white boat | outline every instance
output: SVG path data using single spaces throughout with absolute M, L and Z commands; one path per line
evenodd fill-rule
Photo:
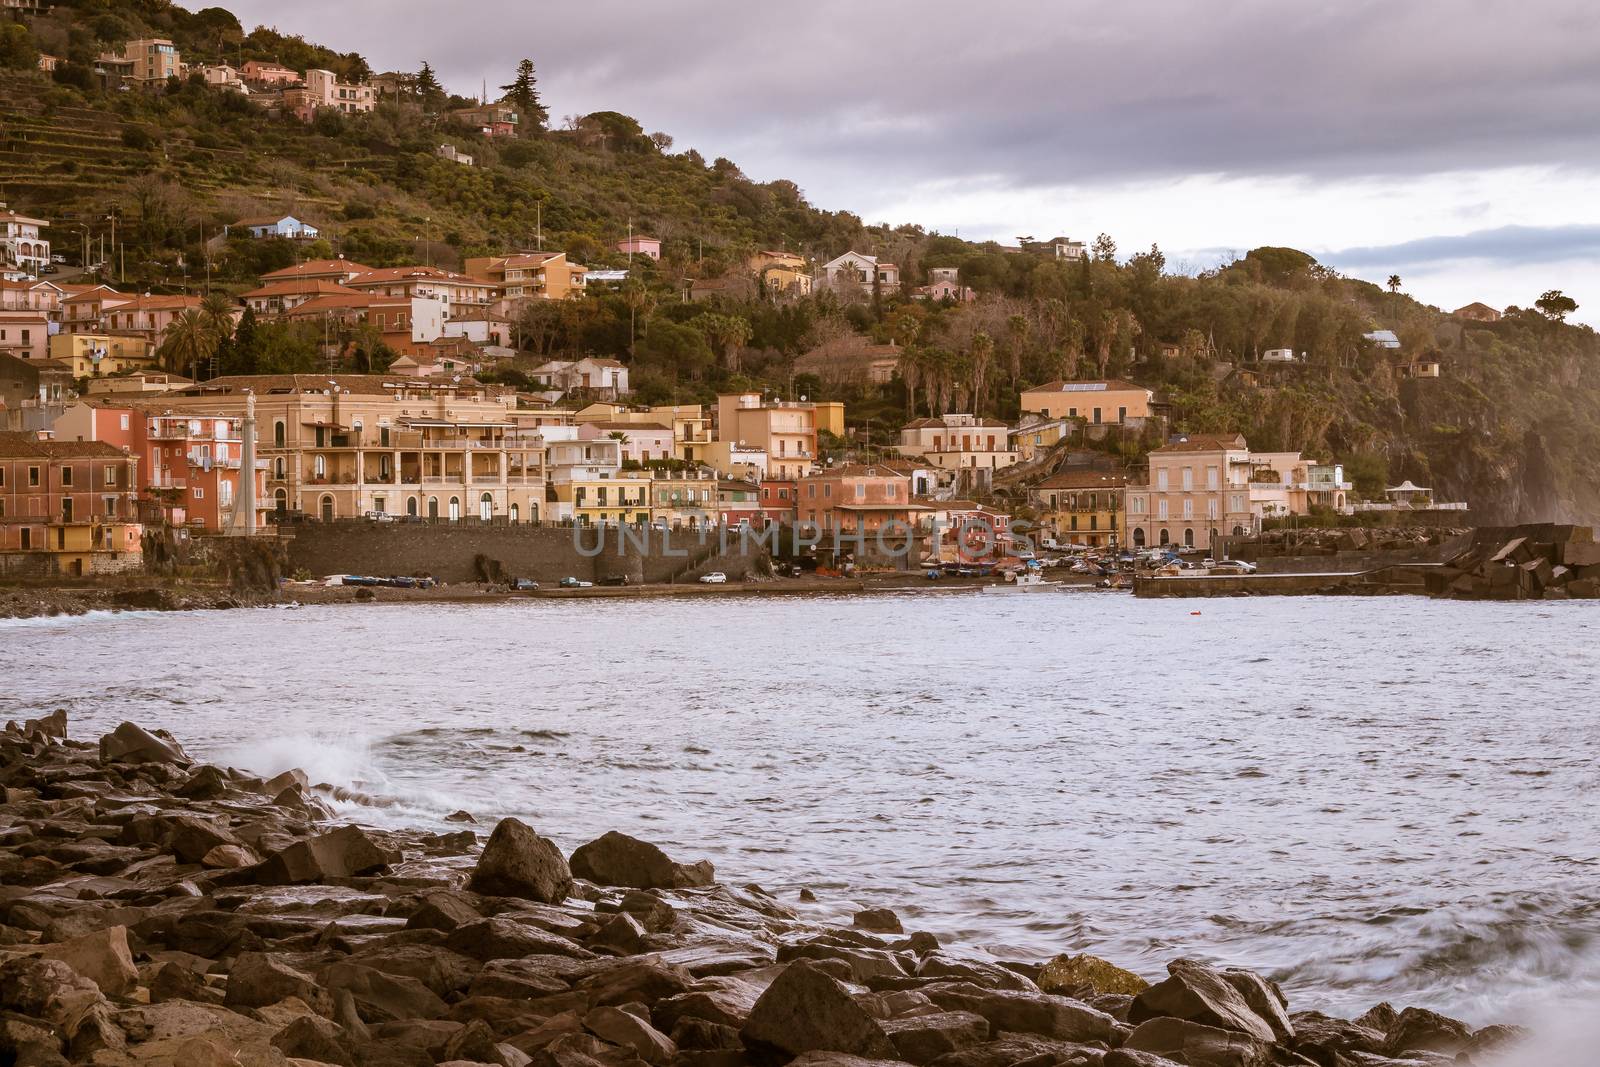
M 1007 578 L 1003 583 L 983 586 L 984 591 L 990 593 L 1020 593 L 1040 591 L 1061 586 L 1061 582 L 1045 580 L 1041 572 L 1031 568 L 1023 572 Z

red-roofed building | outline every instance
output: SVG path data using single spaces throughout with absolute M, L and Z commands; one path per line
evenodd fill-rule
M 45 577 L 112 573 L 142 566 L 142 527 L 138 520 L 137 458 L 105 442 L 57 441 L 46 432 L 16 433 L 0 433 L 0 574 Z

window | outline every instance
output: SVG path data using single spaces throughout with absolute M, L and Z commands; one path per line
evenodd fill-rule
M 832 483 L 825 483 L 823 487 L 824 492 L 823 494 L 825 498 L 831 498 L 831 493 Z
M 1124 405 L 1118 408 L 1118 423 L 1124 423 L 1127 419 L 1127 409 Z
M 105 496 L 103 499 L 103 514 L 108 517 L 115 517 L 117 514 L 117 496 Z
M 1168 517 L 1168 501 L 1164 498 L 1158 501 L 1158 519 L 1165 521 Z
M 1194 482 L 1193 477 L 1193 468 L 1189 467 L 1184 467 L 1182 471 L 1182 485 L 1183 491 L 1188 492 L 1192 491 Z
M 108 487 L 113 487 L 117 485 L 117 469 L 115 465 L 106 465 L 104 469 L 104 485 Z
M 1102 421 L 1102 409 L 1096 406 L 1093 410 L 1093 422 L 1099 425 Z
M 857 500 L 861 500 L 865 498 L 866 492 L 866 487 L 864 483 L 857 483 L 854 488 L 854 495 Z
M 1158 468 L 1157 472 L 1157 489 L 1164 492 L 1168 490 L 1169 486 L 1169 471 L 1165 468 Z
M 125 413 L 120 416 L 120 429 L 125 431 L 129 429 L 129 415 Z
M 1207 501 L 1207 518 L 1215 521 L 1218 517 L 1218 502 L 1214 499 Z
M 1185 498 L 1182 502 L 1183 517 L 1186 519 L 1192 518 L 1193 514 L 1193 507 L 1194 501 L 1190 498 Z
M 64 465 L 61 469 L 61 486 L 70 488 L 73 484 L 73 469 L 68 465 Z
M 1219 489 L 1219 471 L 1217 467 L 1213 466 L 1207 466 L 1207 488 L 1212 491 Z
M 25 550 L 32 548 L 32 530 L 28 527 L 22 527 L 20 531 L 20 547 Z
M 314 457 L 314 476 L 320 478 L 325 476 L 326 472 L 326 468 L 325 457 L 318 455 Z
M 203 487 L 197 487 L 199 486 L 193 488 L 192 493 L 193 499 L 198 500 L 204 499 L 204 491 Z
M 286 444 L 286 428 L 285 423 L 281 420 L 277 420 L 274 425 L 274 446 L 278 448 L 283 448 Z

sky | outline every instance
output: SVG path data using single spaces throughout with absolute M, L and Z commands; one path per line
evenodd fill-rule
M 1543 290 L 1560 288 L 1579 302 L 1578 320 L 1600 323 L 1600 5 L 1576 0 L 1030 0 L 821 0 L 775 5 L 736 0 L 454 0 L 222 0 L 250 28 L 260 23 L 368 58 L 375 70 L 415 70 L 426 58 L 450 90 L 468 95 L 507 82 L 521 57 L 533 58 L 551 116 L 619 110 L 711 158 L 726 155 L 754 180 L 792 179 L 818 207 L 853 211 L 868 222 L 910 223 L 976 240 L 1111 234 L 1124 254 L 1159 244 L 1170 266 L 1200 269 L 1261 244 L 1297 246 L 1339 271 L 1379 282 L 1399 273 L 1405 292 L 1446 310 L 1471 301 L 1529 306 Z

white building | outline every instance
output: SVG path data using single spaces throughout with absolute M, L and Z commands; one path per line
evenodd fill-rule
M 0 260 L 4 260 L 0 266 L 8 266 L 23 274 L 36 277 L 50 261 L 50 242 L 39 235 L 41 228 L 50 226 L 48 221 L 22 215 L 6 209 L 5 204 L 0 201 Z
M 899 270 L 896 264 L 882 262 L 874 256 L 848 251 L 821 266 L 821 278 L 832 288 L 842 273 L 847 280 L 852 277 L 857 280 L 862 291 L 870 294 L 876 286 L 879 291 L 886 293 L 898 290 L 900 282 Z

